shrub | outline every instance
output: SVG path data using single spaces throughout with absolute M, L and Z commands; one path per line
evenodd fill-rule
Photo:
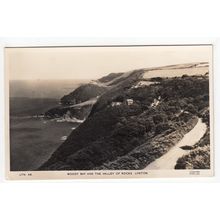
M 157 135 L 169 129 L 171 127 L 166 123 L 161 123 L 157 125 L 155 131 L 156 135 Z
M 198 112 L 198 108 L 192 104 L 189 104 L 186 109 L 188 111 L 193 114 L 197 114 Z

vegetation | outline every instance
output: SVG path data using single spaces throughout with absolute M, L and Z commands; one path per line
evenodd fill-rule
M 178 159 L 175 169 L 210 169 L 210 147 L 208 146 L 204 147 L 199 147 L 191 151 L 190 153 L 179 159 Z
M 206 132 L 199 142 L 194 145 L 190 150 L 191 150 L 189 153 L 178 159 L 175 169 L 210 169 L 210 136 L 209 117 L 209 113 L 208 109 L 205 109 L 200 115 L 205 123 L 206 123 L 208 128 Z
M 184 134 L 188 132 L 194 127 L 197 122 L 197 118 L 194 116 L 185 124 L 174 131 L 170 133 L 171 132 L 164 132 L 163 134 L 154 136 L 154 137 L 147 140 L 146 141 L 146 142 L 135 148 L 127 154 L 123 156 L 116 159 L 116 160 L 105 163 L 100 167 L 96 167 L 97 170 L 101 169 L 128 170 L 144 169 L 146 166 L 164 154 L 173 146 L 179 141 L 183 138 Z
M 208 77 L 194 76 L 190 76 L 170 78 L 160 78 L 160 83 L 154 84 L 144 87 L 132 88 L 132 85 L 138 81 L 144 72 L 140 70 L 133 72 L 130 77 L 125 79 L 117 86 L 103 93 L 96 103 L 93 107 L 90 114 L 85 122 L 75 129 L 63 144 L 56 150 L 48 161 L 40 167 L 41 171 L 50 169 L 59 170 L 70 170 L 111 169 L 141 169 L 148 164 L 169 150 L 170 147 L 182 138 L 184 134 L 195 125 L 197 116 L 201 116 L 201 112 L 205 111 L 209 105 L 209 88 Z M 118 101 L 120 102 L 128 98 L 134 100 L 133 105 L 128 105 L 124 102 L 118 106 L 111 106 L 112 101 Z M 153 107 L 151 104 L 156 100 L 159 104 Z M 208 120 L 210 117 L 204 114 L 204 120 Z
M 99 79 L 99 82 L 105 83 L 109 82 L 118 77 L 119 77 L 124 74 L 123 72 L 121 73 L 111 73 L 106 76 L 103 77 Z
M 81 120 L 86 118 L 89 114 L 92 108 L 92 105 L 88 104 L 90 105 L 86 105 L 79 107 L 81 108 L 77 107 L 66 106 L 68 107 L 59 106 L 51 109 L 46 112 L 45 112 L 44 116 L 48 118 L 58 118 L 65 117 L 67 114 L 71 117 L 69 118 L 73 118 L 73 117 Z
M 61 103 L 64 105 L 78 104 L 79 103 L 84 102 L 92 98 L 99 96 L 105 92 L 107 90 L 106 87 L 104 87 L 94 84 L 84 84 L 86 85 L 82 85 L 75 90 L 69 94 L 62 97 L 61 99 Z

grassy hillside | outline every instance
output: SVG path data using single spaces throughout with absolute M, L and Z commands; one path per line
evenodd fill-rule
M 105 167 L 109 169 L 139 169 L 164 153 L 190 129 L 195 125 L 196 119 L 209 105 L 209 81 L 208 76 L 188 76 L 168 78 L 160 78 L 160 82 L 153 83 L 148 86 L 134 87 L 141 79 L 144 73 L 143 69 L 132 72 L 129 77 L 107 91 L 101 96 L 93 107 L 87 120 L 74 130 L 63 144 L 56 150 L 48 161 L 39 168 L 42 170 L 79 170 L 102 169 Z M 126 102 L 127 99 L 132 99 L 133 103 L 129 106 Z M 119 102 L 117 106 L 111 104 L 115 102 Z M 169 143 L 165 140 L 169 139 Z
M 106 87 L 101 86 L 94 84 L 86 84 L 79 87 L 69 94 L 62 97 L 61 99 L 61 103 L 64 105 L 76 104 L 87 101 L 88 100 L 95 97 L 99 96 L 105 92 L 107 90 Z
M 96 109 L 100 105 L 108 99 L 105 98 L 109 96 L 113 98 L 127 87 L 129 87 L 143 75 L 144 71 L 145 70 L 122 73 L 113 73 L 106 75 L 108 76 L 103 77 L 96 81 L 91 82 L 80 86 L 70 93 L 62 97 L 60 101 L 61 105 L 52 108 L 45 112 L 45 116 L 49 118 L 64 118 L 68 113 L 69 117 L 80 119 L 85 119 L 90 113 L 92 109 Z M 97 106 L 94 101 L 95 99 L 99 101 Z M 93 108 L 94 103 L 96 107 Z M 100 102 L 98 99 L 100 96 Z
M 106 76 L 103 77 L 98 80 L 99 82 L 106 83 L 111 81 L 118 77 L 122 76 L 123 75 L 123 71 L 122 73 L 111 73 Z

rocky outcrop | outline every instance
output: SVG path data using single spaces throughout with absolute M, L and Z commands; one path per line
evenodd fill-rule
M 89 83 L 89 84 L 82 85 L 75 90 L 69 94 L 62 97 L 60 101 L 61 105 L 53 108 L 45 112 L 45 117 L 52 119 L 66 120 L 65 119 L 65 118 L 74 119 L 85 120 L 83 119 L 87 118 L 94 104 L 97 100 L 100 95 L 104 93 L 107 89 L 108 88 L 97 85 Z
M 69 106 L 65 107 L 61 106 L 56 107 L 49 110 L 44 114 L 45 117 L 49 119 L 61 119 L 70 118 L 68 119 L 75 118 L 80 120 L 84 120 L 89 114 L 92 108 L 93 104 L 87 104 L 89 105 L 85 105 L 78 107 L 80 106 Z

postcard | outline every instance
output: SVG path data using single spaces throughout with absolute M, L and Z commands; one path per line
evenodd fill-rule
M 163 45 L 91 46 L 47 47 L 5 47 L 6 127 L 6 178 L 10 180 L 51 179 L 114 178 L 201 177 L 210 177 L 214 175 L 213 118 L 213 92 L 212 88 L 213 74 L 213 46 L 206 44 L 198 45 Z

